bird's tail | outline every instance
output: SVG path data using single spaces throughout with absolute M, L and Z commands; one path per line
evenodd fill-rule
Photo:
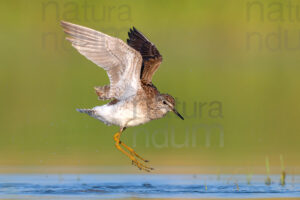
M 77 111 L 81 113 L 85 113 L 91 116 L 94 116 L 95 114 L 95 110 L 91 109 L 76 109 Z

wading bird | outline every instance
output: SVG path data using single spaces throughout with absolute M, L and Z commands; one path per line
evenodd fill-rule
M 152 82 L 152 77 L 162 62 L 162 57 L 154 45 L 142 34 L 136 28 L 130 29 L 128 34 L 129 38 L 126 43 L 119 39 L 94 30 L 89 28 L 67 22 L 60 21 L 64 31 L 68 36 L 66 39 L 71 42 L 72 46 L 88 59 L 106 71 L 110 81 L 110 85 L 95 87 L 96 93 L 100 100 L 111 100 L 109 103 L 89 109 L 77 109 L 78 112 L 85 113 L 101 121 L 108 125 L 115 125 L 120 127 L 120 131 L 114 135 L 115 144 L 116 148 L 129 157 L 134 165 L 143 170 L 148 171 L 153 169 L 142 162 L 149 162 L 140 156 L 131 148 L 119 140 L 122 133 L 127 127 L 131 127 L 146 123 L 152 120 L 161 118 L 166 115 L 169 111 L 172 111 L 183 120 L 184 118 L 175 110 L 175 100 L 170 94 L 161 94 Z M 124 150 L 121 145 L 128 150 Z

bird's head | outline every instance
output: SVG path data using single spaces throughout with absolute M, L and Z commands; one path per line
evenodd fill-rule
M 183 120 L 185 119 L 178 113 L 178 112 L 175 108 L 175 100 L 171 95 L 167 94 L 162 94 L 158 96 L 158 100 L 159 108 L 165 112 L 166 113 L 170 111 L 174 112 L 175 114 Z

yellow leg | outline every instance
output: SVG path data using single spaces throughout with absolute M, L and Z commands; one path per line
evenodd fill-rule
M 139 169 L 144 170 L 148 172 L 151 172 L 149 171 L 154 169 L 152 168 L 147 166 L 141 163 L 132 155 L 127 152 L 123 149 L 121 148 L 120 144 L 124 144 L 120 141 L 120 135 L 121 137 L 122 130 L 119 131 L 121 132 L 117 132 L 114 136 L 115 144 L 116 148 L 122 152 L 124 154 L 130 158 L 132 162 L 132 164 L 136 165 Z M 125 146 L 129 147 L 126 145 L 125 145 Z M 131 149 L 130 146 L 129 148 Z M 133 149 L 132 150 L 134 153 Z
M 130 151 L 130 153 L 140 159 L 145 162 L 149 162 L 150 161 L 146 160 L 139 155 L 130 147 L 125 144 L 126 143 L 121 142 L 122 146 L 123 146 Z

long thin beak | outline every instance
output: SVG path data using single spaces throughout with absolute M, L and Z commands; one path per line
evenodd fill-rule
M 184 119 L 178 112 L 175 108 L 172 110 L 178 117 L 180 117 L 183 121 Z

